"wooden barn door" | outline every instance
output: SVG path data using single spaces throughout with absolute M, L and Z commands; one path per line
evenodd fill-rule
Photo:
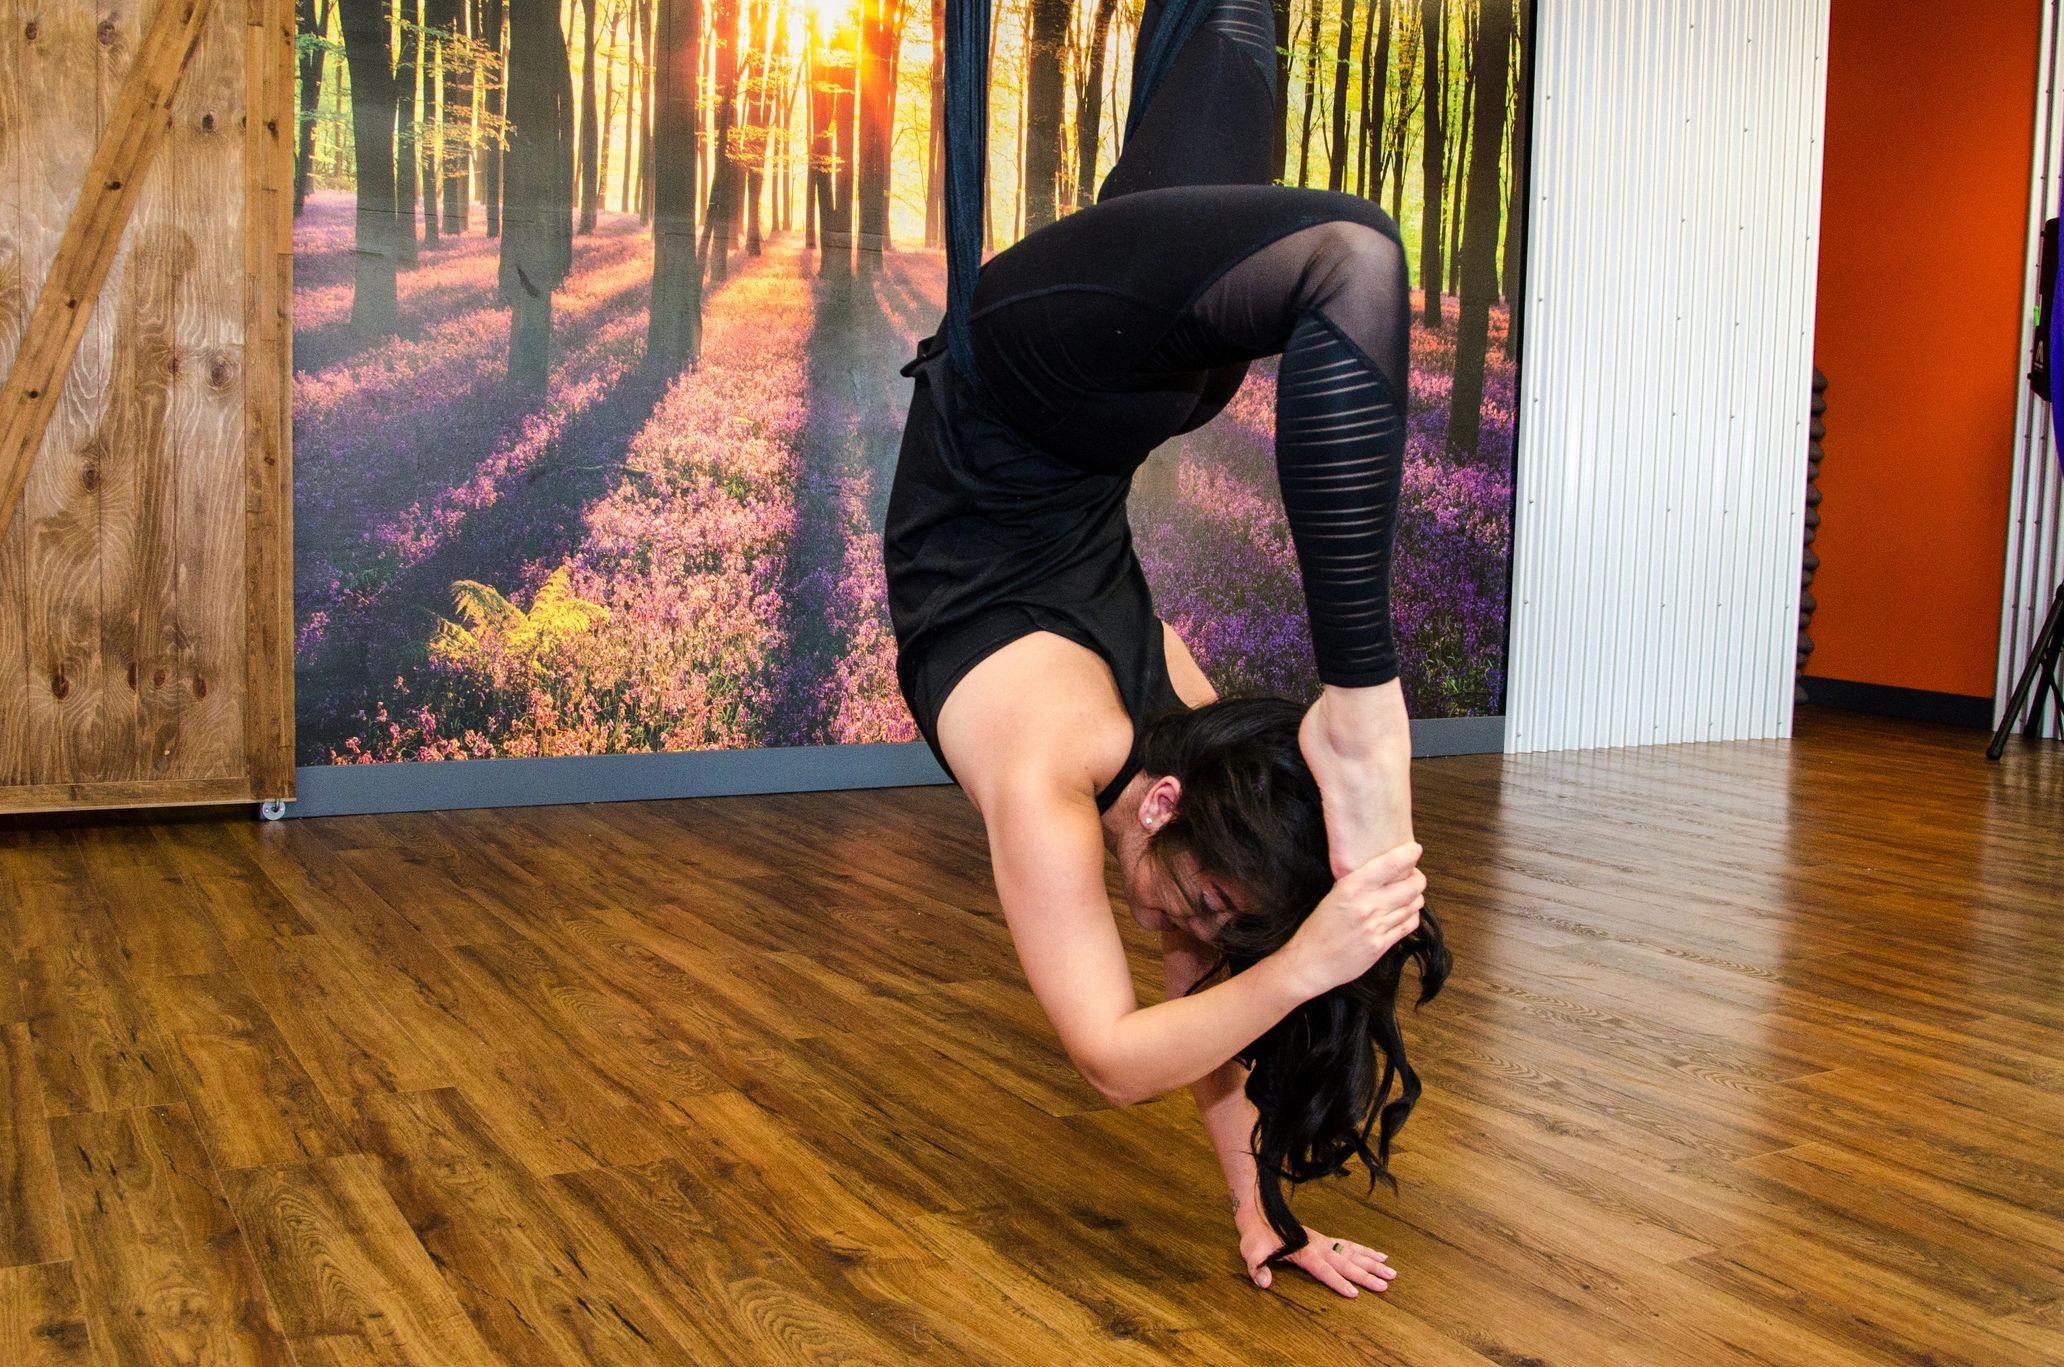
M 0 530 L 0 811 L 287 798 L 293 792 L 288 310 L 291 289 L 292 9 L 283 0 L 0 0 Z

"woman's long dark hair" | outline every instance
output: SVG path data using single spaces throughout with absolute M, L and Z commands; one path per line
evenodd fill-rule
M 1285 945 L 1333 885 L 1320 794 L 1297 740 L 1305 707 L 1286 698 L 1259 696 L 1222 699 L 1199 709 L 1166 712 L 1147 721 L 1142 734 L 1143 771 L 1150 777 L 1173 775 L 1183 784 L 1175 810 L 1147 842 L 1144 854 L 1167 874 L 1179 854 L 1191 854 L 1201 872 L 1232 885 L 1243 904 L 1214 938 L 1222 956 L 1185 993 L 1197 991 L 1222 970 L 1236 974 Z M 1348 1158 L 1358 1155 L 1370 1171 L 1370 1192 L 1379 1176 L 1397 1191 L 1388 1163 L 1391 1144 L 1421 1092 L 1397 1023 L 1396 1003 L 1405 962 L 1417 961 L 1421 1005 L 1437 993 L 1451 967 L 1440 926 L 1429 906 L 1421 909 L 1419 926 L 1358 979 L 1301 1004 L 1236 1056 L 1251 1069 L 1245 1092 L 1259 1114 L 1250 1144 L 1257 1160 L 1262 1210 L 1284 1244 L 1272 1258 L 1302 1249 L 1308 1239 L 1286 1200 L 1282 1186 L 1345 1173 Z

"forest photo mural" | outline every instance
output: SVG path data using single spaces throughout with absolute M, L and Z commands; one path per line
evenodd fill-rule
M 295 565 L 300 763 L 320 764 L 815 745 L 916 739 L 895 681 L 879 536 L 912 382 L 896 373 L 943 314 L 943 0 L 299 0 L 300 133 L 295 198 Z M 1414 717 L 1496 714 L 1503 708 L 1531 20 L 1527 0 L 1276 0 L 1282 181 L 1375 199 L 1402 226 L 1415 295 L 1408 451 L 1392 592 L 1403 681 Z M 1134 478 L 1134 538 L 1157 604 L 1220 690 L 1317 695 L 1305 609 L 1272 461 L 1274 361 L 1258 363 L 1220 417 L 1158 451 Z M 992 252 L 1090 201 L 1119 153 L 1140 0 L 993 0 L 987 235 Z

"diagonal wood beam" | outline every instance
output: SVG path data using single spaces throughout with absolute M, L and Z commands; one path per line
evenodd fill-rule
M 0 391 L 0 534 L 11 523 L 73 358 L 138 197 L 140 184 L 171 125 L 171 104 L 211 10 L 214 0 L 170 0 L 158 7 L 122 83 L 11 368 Z

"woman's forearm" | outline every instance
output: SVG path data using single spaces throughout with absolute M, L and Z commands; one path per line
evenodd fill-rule
M 1190 1091 L 1226 1179 L 1229 1210 L 1236 1222 L 1259 1213 L 1258 1166 L 1250 1148 L 1257 1111 L 1244 1093 L 1249 1067 L 1233 1058 L 1191 1085 Z
M 1244 1094 L 1250 1069 L 1236 1058 L 1230 1058 L 1192 1083 L 1190 1091 L 1226 1179 L 1229 1206 L 1237 1226 L 1260 1216 L 1256 1162 L 1250 1149 L 1257 1113 Z M 1162 936 L 1165 1000 L 1181 997 L 1195 981 L 1213 968 L 1215 957 L 1210 945 L 1179 931 L 1164 930 Z
M 1102 1053 L 1097 1083 L 1102 1093 L 1120 1105 L 1143 1101 L 1194 1083 L 1231 1059 L 1309 996 L 1292 964 L 1278 953 L 1207 989 L 1132 1011 L 1117 1021 Z

